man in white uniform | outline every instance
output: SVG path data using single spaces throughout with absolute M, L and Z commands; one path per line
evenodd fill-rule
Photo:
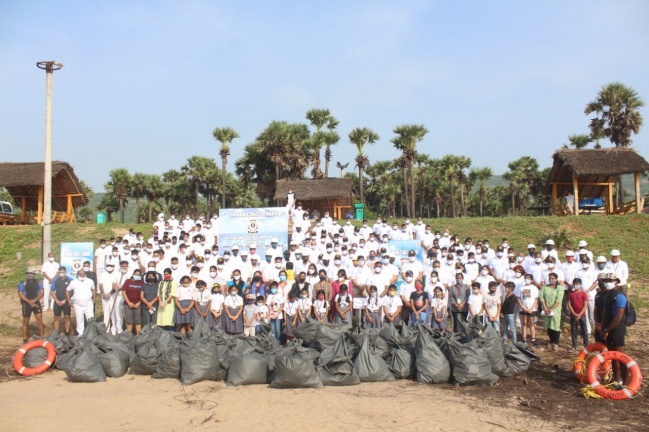
M 629 271 L 628 266 L 626 262 L 620 259 L 620 251 L 616 249 L 612 249 L 610 256 L 610 260 L 606 263 L 606 268 L 608 272 L 615 272 L 619 280 L 618 286 L 622 293 L 626 296 L 628 289 L 628 283 Z
M 85 328 L 84 319 L 89 320 L 94 319 L 95 284 L 90 278 L 86 278 L 85 271 L 81 268 L 77 273 L 77 278 L 68 284 L 66 295 L 68 302 L 72 302 L 72 297 L 74 300 L 74 307 L 76 319 L 76 327 L 78 335 L 82 335 Z
M 117 335 L 118 311 L 114 309 L 116 302 L 115 302 L 119 287 L 116 277 L 115 267 L 112 263 L 106 267 L 106 271 L 98 279 L 98 287 L 97 291 L 102 297 L 102 307 L 104 319 L 104 323 L 106 326 L 106 331 L 115 335 Z

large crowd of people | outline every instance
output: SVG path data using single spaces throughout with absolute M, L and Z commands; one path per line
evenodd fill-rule
M 618 350 L 624 348 L 625 325 L 618 312 L 626 307 L 628 268 L 617 249 L 607 256 L 593 256 L 586 241 L 580 241 L 577 250 L 558 251 L 550 238 L 540 248 L 528 243 L 526 250 L 514 250 L 505 237 L 495 245 L 487 239 L 475 239 L 450 233 L 449 229 L 435 230 L 419 217 L 414 222 L 407 218 L 398 222 L 379 218 L 371 226 L 366 219 L 357 227 L 349 219 L 340 224 L 327 213 L 315 221 L 298 204 L 290 209 L 293 227 L 290 244 L 283 248 L 275 237 L 267 246 L 252 244 L 219 248 L 219 216 L 206 219 L 201 213 L 195 221 L 188 213 L 180 220 L 160 214 L 150 236 L 131 230 L 123 237 L 100 239 L 92 262 L 86 261 L 73 279 L 66 268 L 59 265 L 53 252 L 40 270 L 31 268 L 18 288 L 24 315 L 23 337 L 27 340 L 27 326 L 32 312 L 42 324 L 42 312 L 52 311 L 54 328 L 59 330 L 62 315 L 66 334 L 71 331 L 71 313 L 75 312 L 77 333 L 83 332 L 85 321 L 95 315 L 95 298 L 100 296 L 103 321 L 112 335 L 125 331 L 136 332 L 149 323 L 187 334 L 200 319 L 231 334 L 254 336 L 262 324 L 269 324 L 273 335 L 282 343 L 294 337 L 293 331 L 308 319 L 377 328 L 386 323 L 413 325 L 424 323 L 440 331 L 458 330 L 458 320 L 474 318 L 497 329 L 504 342 L 524 341 L 537 346 L 537 324 L 547 331 L 550 350 L 558 351 L 562 327 L 571 326 L 570 350 L 575 350 L 579 343 L 588 344 L 592 336 Z M 417 248 L 409 251 L 407 259 L 399 260 L 388 248 L 389 240 L 417 240 Z M 38 282 L 37 273 L 43 273 L 43 283 Z

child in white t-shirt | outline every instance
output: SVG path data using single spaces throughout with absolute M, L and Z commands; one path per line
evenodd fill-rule
M 254 294 L 248 294 L 246 297 L 246 304 L 243 311 L 244 331 L 244 336 L 249 337 L 255 337 L 256 331 L 256 327 L 258 324 L 256 317 L 257 315 L 257 307 L 255 303 L 256 300 Z
M 282 293 L 278 292 L 278 285 L 276 281 L 272 281 L 270 287 L 270 295 L 268 295 L 266 303 L 267 303 L 269 311 L 269 316 L 271 327 L 271 332 L 275 336 L 277 343 L 281 342 L 282 328 L 283 309 L 284 297 Z
M 268 307 L 264 303 L 264 296 L 256 296 L 256 321 L 257 319 L 256 332 L 259 333 L 262 329 L 262 325 L 269 323 L 269 311 Z
M 500 333 L 500 313 L 502 305 L 501 298 L 497 288 L 497 282 L 491 280 L 488 285 L 488 294 L 484 296 L 483 303 L 484 301 L 484 310 L 486 314 L 487 323 L 493 326 L 497 333 Z
M 400 324 L 400 316 L 403 304 L 401 298 L 396 295 L 397 290 L 395 284 L 390 284 L 388 290 L 388 295 L 382 298 L 382 302 L 384 315 L 384 320 L 385 324 L 394 323 L 392 324 L 396 325 Z
M 447 309 L 448 301 L 444 297 L 444 292 L 442 287 L 436 286 L 433 293 L 434 296 L 431 302 L 431 329 L 436 330 L 442 331 L 446 329 L 447 323 Z
M 322 288 L 316 292 L 317 298 L 313 303 L 314 316 L 322 324 L 326 323 L 326 322 L 330 307 L 329 302 L 325 298 L 325 292 Z
M 210 313 L 208 314 L 207 321 L 210 328 L 222 328 L 222 309 L 224 301 L 224 297 L 221 292 L 221 288 L 219 283 L 214 283 L 212 286 L 210 300 Z
M 478 317 L 479 322 L 483 323 L 484 319 L 484 299 L 481 293 L 480 284 L 479 282 L 472 282 L 472 293 L 469 297 L 467 303 L 468 303 L 469 311 L 467 319 L 471 319 L 473 317 Z
M 298 310 L 297 308 L 298 318 L 296 327 L 298 327 L 306 322 L 307 318 L 311 318 L 312 306 L 312 302 L 309 297 L 309 293 L 307 288 L 303 288 L 300 293 L 300 297 L 298 300 Z

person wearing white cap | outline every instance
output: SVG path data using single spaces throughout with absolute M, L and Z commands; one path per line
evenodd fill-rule
M 530 271 L 530 267 L 535 263 L 536 249 L 535 245 L 530 243 L 527 246 L 528 253 L 523 260 L 523 264 L 522 264 L 525 269 L 527 273 L 531 273 Z M 541 258 L 540 254 L 538 258 Z
M 607 260 L 605 256 L 601 255 L 597 257 L 596 262 L 596 268 L 598 272 L 608 271 L 606 270 L 607 264 Z
M 579 262 L 583 261 L 582 260 L 582 257 L 586 256 L 588 259 L 588 261 L 592 263 L 594 258 L 593 254 L 591 251 L 587 250 L 587 243 L 585 240 L 581 240 L 578 244 L 579 249 L 576 254 Z
M 158 228 L 157 229 L 161 236 L 164 231 L 165 231 L 165 222 L 164 213 L 159 213 L 158 216 L 157 221 L 153 223 L 153 226 Z
M 564 284 L 564 290 L 570 291 L 573 287 L 573 280 L 576 276 L 576 274 L 581 268 L 580 264 L 577 263 L 575 259 L 575 255 L 572 250 L 568 250 L 565 254 L 566 261 L 561 264 L 561 267 L 564 274 L 565 279 Z M 564 297 L 567 298 L 567 295 Z
M 628 286 L 628 279 L 629 273 L 628 266 L 626 262 L 620 259 L 620 250 L 614 249 L 610 253 L 611 259 L 607 262 L 606 267 L 609 272 L 615 272 L 619 280 L 618 287 L 625 296 L 627 296 Z
M 548 239 L 544 244 L 545 248 L 542 252 L 542 258 L 544 262 L 548 256 L 552 256 L 557 261 L 559 261 L 558 253 L 555 248 L 555 243 L 552 239 Z
M 582 282 L 582 287 L 588 296 L 588 316 L 587 329 L 590 334 L 595 327 L 594 313 L 595 305 L 595 298 L 597 294 L 598 283 L 597 278 L 597 274 L 592 264 L 585 256 L 581 264 L 581 269 L 576 272 L 575 278 L 579 278 Z
M 270 246 L 267 250 L 266 253 L 270 252 L 273 258 L 273 259 L 277 257 L 283 258 L 283 253 L 282 249 L 279 245 L 278 242 L 278 238 L 274 237 L 271 240 L 271 242 Z
M 28 329 L 31 316 L 33 312 L 35 318 L 40 338 L 44 338 L 44 332 L 42 318 L 42 310 L 40 300 L 43 296 L 43 284 L 36 279 L 37 268 L 33 267 L 28 267 L 26 274 L 26 279 L 18 283 L 18 295 L 21 301 L 23 320 L 22 331 L 23 343 L 28 343 Z

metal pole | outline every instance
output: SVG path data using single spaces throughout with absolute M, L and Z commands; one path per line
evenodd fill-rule
M 45 141 L 44 181 L 43 206 L 42 237 L 42 262 L 46 262 L 48 254 L 51 252 L 51 223 L 52 201 L 52 144 L 51 140 L 52 124 L 52 79 L 53 71 L 63 67 L 60 63 L 53 61 L 36 63 L 38 67 L 46 71 L 46 108 Z

